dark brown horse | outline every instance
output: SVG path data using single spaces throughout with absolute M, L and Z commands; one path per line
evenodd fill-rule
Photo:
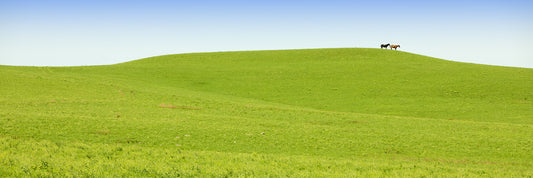
M 386 50 L 389 45 L 390 47 L 390 43 L 386 44 L 381 44 L 381 49 L 385 48 Z
M 399 49 L 400 45 L 390 45 L 392 51 L 393 47 L 396 51 L 398 47 Z

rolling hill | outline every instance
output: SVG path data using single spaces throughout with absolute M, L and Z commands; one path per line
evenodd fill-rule
M 378 49 L 347 48 L 343 49 L 319 49 L 199 53 L 158 56 L 114 65 L 69 67 L 34 67 L 0 66 L 0 175 L 11 176 L 216 176 L 461 176 L 533 176 L 533 102 L 533 69 L 492 66 L 454 62 L 404 52 Z

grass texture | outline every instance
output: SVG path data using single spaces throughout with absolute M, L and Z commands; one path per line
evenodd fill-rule
M 201 53 L 158 56 L 114 65 L 69 67 L 28 67 L 0 66 L 0 176 L 71 177 L 143 176 L 184 177 L 379 177 L 388 176 L 415 177 L 529 177 L 533 176 L 533 69 L 491 66 L 454 62 L 398 51 L 374 49 L 352 48 L 348 49 L 321 49 Z

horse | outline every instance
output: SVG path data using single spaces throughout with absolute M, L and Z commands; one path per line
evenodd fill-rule
M 393 47 L 396 51 L 398 47 L 399 49 L 400 45 L 390 45 L 392 51 Z
M 385 48 L 386 50 L 389 45 L 390 47 L 390 43 L 386 44 L 381 44 L 381 49 Z

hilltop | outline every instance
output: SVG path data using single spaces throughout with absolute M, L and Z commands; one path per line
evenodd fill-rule
M 221 176 L 395 176 L 449 175 L 462 176 L 532 176 L 533 114 L 533 69 L 492 66 L 454 62 L 405 52 L 375 49 L 347 48 L 343 49 L 319 49 L 198 53 L 157 56 L 114 65 L 73 67 L 26 67 L 0 66 L 0 127 L 0 166 L 0 175 L 67 176 L 196 176 L 202 175 Z
M 103 73 L 123 76 L 124 80 L 130 79 L 143 80 L 153 85 L 213 93 L 323 110 L 375 114 L 409 116 L 431 118 L 525 123 L 533 123 L 533 112 L 515 112 L 528 110 L 531 106 L 527 99 L 533 98 L 532 69 L 514 68 L 471 64 L 447 61 L 404 52 L 373 49 L 317 49 L 315 50 L 298 50 L 231 52 L 170 55 L 144 59 L 118 65 L 102 67 L 109 71 L 96 71 L 92 73 Z

